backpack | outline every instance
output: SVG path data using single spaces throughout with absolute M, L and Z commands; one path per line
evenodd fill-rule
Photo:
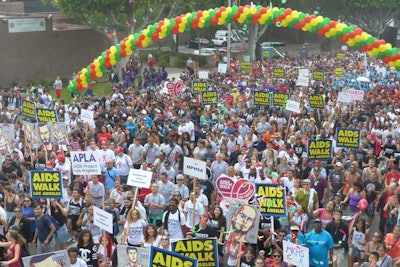
M 49 215 L 48 215 L 50 218 L 52 223 L 55 227 L 56 231 L 58 231 L 60 227 L 59 223 L 53 216 Z
M 164 229 L 168 231 L 168 220 L 170 213 L 170 211 L 168 210 L 165 215 L 164 222 Z M 182 213 L 178 210 L 177 209 L 178 215 L 178 219 L 180 224 L 181 222 L 181 214 L 179 213 Z

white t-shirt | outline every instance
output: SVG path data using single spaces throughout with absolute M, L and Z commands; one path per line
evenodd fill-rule
M 185 225 L 189 228 L 191 228 L 196 225 L 199 224 L 200 220 L 200 215 L 203 214 L 204 214 L 204 209 L 202 205 L 197 201 L 196 201 L 195 220 L 193 223 L 193 209 L 194 205 L 193 205 L 192 201 L 187 201 L 185 204 L 184 208 L 184 212 L 187 213 L 187 218 L 186 223 Z
M 104 151 L 102 148 L 98 153 L 99 155 L 100 161 L 100 165 L 101 169 L 103 169 L 107 166 L 106 165 L 107 160 L 112 159 L 110 160 L 115 160 L 115 153 L 111 150 L 108 149 Z
M 186 218 L 182 212 L 178 210 L 177 212 L 173 213 L 169 212 L 168 221 L 168 230 L 167 230 L 170 237 L 170 239 L 180 239 L 184 238 L 184 237 L 181 226 L 184 226 L 186 223 Z M 164 225 L 166 215 L 168 211 L 164 213 L 162 221 Z M 179 221 L 179 217 L 180 217 L 180 223 Z M 180 216 L 179 216 L 178 211 L 180 214 Z
M 135 222 L 131 222 L 129 225 L 128 222 L 125 222 L 124 227 L 124 229 L 128 229 L 128 233 L 127 240 L 129 244 L 136 245 L 140 245 L 142 240 L 142 236 L 144 228 L 147 224 L 144 220 L 141 219 Z
M 119 173 L 119 175 L 125 176 L 129 175 L 130 167 L 131 165 L 132 167 L 132 159 L 128 156 L 125 153 L 122 157 L 118 156 L 116 158 L 115 165 Z
M 75 264 L 70 264 L 70 267 L 87 267 L 87 265 L 85 261 L 79 258 L 77 258 L 77 260 Z

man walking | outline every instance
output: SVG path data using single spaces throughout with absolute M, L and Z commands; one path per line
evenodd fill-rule
M 38 204 L 34 206 L 34 212 L 36 219 L 36 229 L 32 243 L 33 244 L 37 243 L 37 254 L 48 253 L 54 251 L 55 247 L 55 243 L 54 234 L 57 231 L 49 215 L 43 213 L 42 207 Z

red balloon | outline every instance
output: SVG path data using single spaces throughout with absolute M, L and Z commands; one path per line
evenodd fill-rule
M 111 63 L 108 61 L 107 60 L 104 64 L 104 65 L 107 69 L 111 68 Z
M 243 6 L 239 6 L 238 11 L 238 13 L 243 13 L 244 7 Z
M 323 29 L 319 29 L 317 32 L 319 36 L 322 36 L 320 37 L 324 36 L 325 33 Z
M 127 55 L 125 50 L 121 50 L 120 53 L 121 58 L 125 58 Z
M 300 29 L 304 27 L 305 23 L 304 21 L 300 21 L 296 26 L 296 29 Z
M 292 13 L 292 9 L 291 8 L 287 8 L 284 13 L 287 15 L 290 15 Z
M 83 92 L 83 88 L 84 89 L 82 85 L 83 84 L 77 84 L 77 88 L 79 92 Z
M 181 17 L 177 17 L 175 18 L 176 24 L 176 25 L 181 23 Z
M 199 19 L 202 15 L 202 11 L 197 11 L 197 16 Z
M 355 32 L 351 32 L 347 35 L 351 38 L 354 38 L 356 36 Z
M 361 199 L 358 204 L 357 207 L 362 211 L 363 211 L 368 207 L 368 203 L 366 199 Z
M 214 26 L 218 24 L 218 19 L 214 17 L 213 19 L 212 17 L 211 24 L 213 26 Z
M 222 12 L 226 10 L 226 8 L 227 7 L 223 6 L 221 7 L 220 8 L 221 13 Z
M 263 14 L 267 13 L 268 8 L 264 7 L 262 7 L 261 10 L 261 12 L 259 13 Z
M 77 76 L 76 81 L 79 85 L 81 83 L 81 79 L 78 77 Z
M 90 67 L 92 70 L 96 68 L 95 67 L 94 63 L 92 63 L 91 62 Z
M 383 56 L 383 62 L 387 64 L 390 60 L 390 57 L 389 56 L 385 56 L 384 58 Z
M 358 28 L 357 27 L 354 31 L 355 34 L 358 35 L 362 34 L 362 29 Z
M 108 55 L 112 52 L 108 49 L 106 51 L 107 56 Z
M 332 28 L 336 27 L 337 23 L 336 21 L 331 21 L 329 25 L 331 28 Z

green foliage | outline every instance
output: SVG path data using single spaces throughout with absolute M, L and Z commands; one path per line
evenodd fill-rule
M 166 67 L 169 65 L 171 53 L 169 50 L 163 50 L 154 49 L 150 50 L 142 50 L 140 54 L 140 61 L 145 62 L 147 62 L 148 58 L 149 53 L 150 54 L 154 57 L 156 61 L 156 65 L 160 67 Z

